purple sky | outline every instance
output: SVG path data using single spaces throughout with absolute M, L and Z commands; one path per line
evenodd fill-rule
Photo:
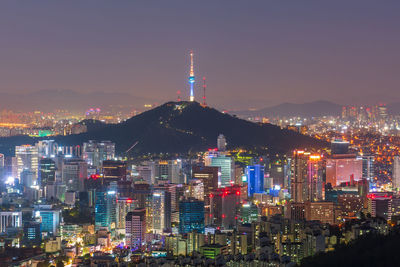
M 200 84 L 202 75 L 207 77 L 209 102 L 214 105 L 234 109 L 269 106 L 285 102 L 299 103 L 322 99 L 344 104 L 400 101 L 400 1 L 339 0 L 331 1 L 203 0 L 199 1 L 180 0 L 140 1 L 126 0 L 26 1 L 2 0 L 0 4 L 0 93 L 26 93 L 46 89 L 74 90 L 81 92 L 101 91 L 126 93 L 160 102 L 176 99 L 176 90 L 181 90 L 185 99 L 189 91 L 187 81 L 190 48 L 195 51 L 195 71 L 197 78 L 197 97 L 201 94 Z

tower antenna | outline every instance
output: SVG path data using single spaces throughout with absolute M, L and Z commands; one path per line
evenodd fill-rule
M 205 107 L 207 106 L 206 101 L 206 77 L 203 77 L 203 106 Z
M 194 84 L 195 80 L 194 71 L 194 63 L 193 58 L 194 54 L 192 50 L 190 52 L 190 71 L 189 75 L 190 91 L 190 96 L 189 101 L 193 102 L 194 100 Z

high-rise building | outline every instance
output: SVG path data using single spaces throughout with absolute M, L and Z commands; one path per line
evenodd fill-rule
M 223 152 L 226 151 L 226 146 L 227 144 L 225 136 L 222 134 L 220 134 L 217 139 L 217 146 L 218 150 Z
M 35 176 L 34 184 L 35 183 L 38 176 L 38 150 L 36 146 L 27 145 L 23 145 L 21 146 L 16 146 L 15 149 L 15 153 L 17 161 L 17 178 L 21 180 L 21 174 L 23 170 L 28 170 L 34 172 Z
M 259 213 L 258 208 L 257 206 L 253 204 L 245 203 L 240 208 L 239 214 L 239 218 L 242 224 L 250 223 L 258 221 L 258 217 Z
M 21 227 L 22 225 L 22 212 L 18 211 L 0 211 L 0 233 L 4 233 L 8 227 Z
M 238 209 L 240 202 L 240 197 L 241 193 L 240 190 L 240 186 L 235 185 L 230 187 L 220 188 L 211 193 L 210 198 L 210 212 L 211 224 L 215 224 L 224 228 L 225 229 L 233 229 L 236 225 L 238 217 Z
M 42 241 L 41 228 L 41 223 L 39 222 L 30 221 L 24 223 L 23 228 L 24 235 L 23 242 L 26 246 L 31 246 L 35 245 L 38 246 L 40 245 Z
M 133 211 L 135 206 L 135 202 L 132 198 L 120 197 L 119 197 L 116 203 L 116 228 L 119 229 L 125 229 L 126 227 L 125 228 L 126 217 L 129 212 Z
M 2 183 L 3 185 L 5 178 L 5 158 L 4 154 L 1 154 L 0 152 L 0 183 Z
M 152 197 L 152 216 L 153 232 L 157 234 L 162 234 L 164 230 L 169 230 L 171 227 L 171 195 L 168 191 L 160 190 L 154 190 Z
M 102 168 L 103 178 L 105 182 L 112 181 L 126 180 L 127 170 L 127 166 L 126 162 L 113 160 L 104 160 L 102 164 Z
M 217 167 L 219 167 L 220 176 L 219 177 L 218 186 L 221 187 L 226 187 L 231 186 L 234 180 L 234 176 L 235 164 L 233 159 L 229 157 L 222 155 L 221 156 L 213 157 L 211 159 L 210 166 Z
M 46 186 L 49 182 L 55 182 L 56 180 L 56 173 L 57 167 L 56 169 L 56 164 L 52 159 L 46 158 L 44 158 L 39 161 L 39 182 L 41 186 L 42 187 Z
M 375 174 L 374 171 L 374 165 L 375 157 L 372 155 L 363 155 L 362 158 L 362 178 L 367 180 L 369 183 L 373 183 Z
M 50 236 L 58 234 L 59 230 L 60 222 L 60 210 L 52 208 L 52 206 L 50 205 L 40 205 L 34 208 L 34 216 L 36 220 L 37 221 L 41 223 L 41 231 L 43 232 L 47 232 Z
M 136 170 L 137 170 L 139 178 L 143 179 L 143 180 L 149 184 L 154 184 L 155 182 L 155 162 L 153 161 L 145 161 L 139 166 L 137 166 Z
M 146 210 L 144 209 L 135 209 L 127 214 L 126 217 L 125 227 L 126 233 L 126 245 L 132 249 L 139 249 L 142 247 L 144 240 L 144 236 L 146 232 Z
M 115 143 L 114 143 L 110 141 L 103 141 L 99 142 L 92 140 L 88 141 L 83 144 L 83 149 L 82 158 L 89 164 L 87 165 L 93 166 L 96 168 L 100 168 L 102 164 L 103 161 L 108 160 L 114 160 L 115 156 Z
M 255 164 L 257 165 L 251 165 L 246 167 L 247 180 L 248 190 L 248 196 L 252 197 L 254 193 L 263 193 L 264 191 L 264 166 L 259 164 Z
M 167 160 L 169 161 L 160 160 L 155 163 L 155 179 L 158 180 L 167 180 L 172 183 L 175 184 L 181 184 L 185 182 L 184 180 L 184 176 L 182 170 L 182 162 L 179 158 L 175 160 Z
M 380 192 L 378 193 L 372 193 L 367 195 L 368 203 L 368 211 L 371 215 L 373 217 L 378 217 L 383 218 L 386 220 L 391 220 L 392 214 L 392 195 L 391 195 L 386 192 Z
M 305 216 L 306 220 L 311 221 L 315 221 L 313 220 L 319 221 L 322 223 L 334 224 L 335 220 L 334 211 L 334 203 L 332 202 L 307 202 L 305 206 Z
M 204 202 L 193 198 L 188 198 L 179 202 L 179 231 L 181 234 L 188 233 L 195 231 L 200 233 L 204 233 L 204 225 L 205 221 L 204 214 Z
M 358 158 L 353 154 L 349 154 L 345 155 L 333 155 L 332 158 L 328 158 L 326 164 L 326 184 L 330 183 L 334 187 L 339 185 L 342 183 L 348 183 L 352 180 L 357 181 L 362 179 L 363 168 L 362 167 L 363 162 L 362 158 Z
M 116 217 L 116 191 L 112 190 L 106 190 L 104 187 L 103 189 L 97 190 L 95 194 L 95 226 L 97 230 L 102 228 L 115 229 Z
M 209 194 L 212 190 L 214 190 L 218 188 L 218 167 L 206 166 L 193 166 L 192 169 L 192 179 L 200 180 L 203 181 L 205 194 Z
M 66 186 L 67 190 L 79 192 L 84 191 L 85 187 L 85 181 L 88 177 L 87 172 L 88 167 L 86 162 L 84 160 L 78 159 L 64 159 L 62 163 L 62 180 L 63 182 Z
M 319 154 L 309 155 L 307 175 L 307 201 L 323 201 L 325 196 L 324 197 L 325 183 L 325 162 Z
M 393 189 L 400 189 L 400 156 L 394 156 L 392 168 L 392 185 Z
M 304 203 L 307 199 L 307 169 L 308 165 L 309 153 L 299 150 L 295 150 L 291 162 L 291 196 L 292 200 L 296 203 Z
M 38 151 L 39 158 L 50 158 L 56 156 L 58 153 L 58 144 L 54 141 L 56 140 L 42 140 L 37 143 Z
M 205 196 L 204 189 L 204 185 L 202 181 L 200 180 L 191 180 L 189 183 L 189 197 L 203 201 L 204 201 Z

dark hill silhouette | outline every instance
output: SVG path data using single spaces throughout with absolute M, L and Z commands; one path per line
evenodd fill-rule
M 243 120 L 208 107 L 202 107 L 198 102 L 169 102 L 153 109 L 140 114 L 120 124 L 110 125 L 103 128 L 82 134 L 51 138 L 62 144 L 67 145 L 80 144 L 88 140 L 110 140 L 116 143 L 117 152 L 121 153 L 129 149 L 134 143 L 138 142 L 131 154 L 162 153 L 185 153 L 191 151 L 199 151 L 212 147 L 216 147 L 216 139 L 219 134 L 223 134 L 227 137 L 228 147 L 233 148 L 241 147 L 245 148 L 266 147 L 272 152 L 286 152 L 294 148 L 317 147 L 322 147 L 327 144 L 318 140 L 287 130 L 283 130 L 276 126 L 269 124 L 257 124 Z M 6 143 L 16 144 L 19 137 L 0 138 L 0 147 Z M 23 138 L 24 143 L 32 143 L 38 139 Z

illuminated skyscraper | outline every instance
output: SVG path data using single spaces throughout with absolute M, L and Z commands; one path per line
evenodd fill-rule
M 217 139 L 217 146 L 219 151 L 224 151 L 226 150 L 226 146 L 227 144 L 225 136 L 222 134 L 220 134 Z
M 144 209 L 136 209 L 126 215 L 126 221 L 125 226 L 126 232 L 126 245 L 132 249 L 139 249 L 144 241 L 144 237 L 146 230 L 146 210 Z
M 183 234 L 185 233 L 189 233 L 195 230 L 200 233 L 204 233 L 204 202 L 196 199 L 191 198 L 189 199 L 183 200 L 179 202 L 179 232 Z
M 224 156 L 220 156 L 216 157 L 212 157 L 211 160 L 210 166 L 217 167 L 219 167 L 220 171 L 220 175 L 218 183 L 219 187 L 225 187 L 230 186 L 232 182 L 233 184 L 234 178 L 234 174 L 235 166 L 234 161 L 232 158 Z
M 55 182 L 55 173 L 57 168 L 55 163 L 52 159 L 44 158 L 39 161 L 40 170 L 39 174 L 39 178 L 40 186 L 44 187 L 45 186 L 50 182 Z
M 305 153 L 304 151 L 296 150 L 294 153 L 291 163 L 291 196 L 293 201 L 297 203 L 304 203 L 307 198 L 307 170 L 307 166 L 309 153 Z
M 171 225 L 171 194 L 167 191 L 155 190 L 152 196 L 153 224 L 153 232 L 157 234 L 162 234 L 163 231 L 170 229 Z
M 317 155 L 310 155 L 307 165 L 308 165 L 307 182 L 307 201 L 320 201 L 324 200 L 325 176 L 325 162 L 320 155 L 316 154 Z
M 84 160 L 78 159 L 65 159 L 62 163 L 62 180 L 65 185 L 66 185 L 67 189 L 67 190 L 78 191 L 76 192 L 84 191 L 85 187 L 84 183 L 88 176 L 87 173 L 87 164 Z
M 193 57 L 194 55 L 192 50 L 190 53 L 190 71 L 189 75 L 190 93 L 190 97 L 189 99 L 192 103 L 194 100 L 194 83 L 195 83 L 194 68 Z
M 248 196 L 252 197 L 254 193 L 263 193 L 264 191 L 264 166 L 259 164 L 255 164 L 257 165 L 253 165 L 247 166 L 246 171 L 247 175 L 248 187 Z
M 393 166 L 392 175 L 392 185 L 393 189 L 396 189 L 400 188 L 400 157 L 398 156 L 394 156 Z
M 107 190 L 102 190 L 96 191 L 95 196 L 95 224 L 96 230 L 103 228 L 108 228 L 109 230 L 115 228 L 116 216 L 116 192 L 112 190 Z
M 35 178 L 34 184 L 35 183 L 38 176 L 38 150 L 36 146 L 27 145 L 23 145 L 21 146 L 16 146 L 15 151 L 16 156 L 17 160 L 17 178 L 19 179 L 21 178 L 21 174 L 23 170 L 28 170 L 34 172 Z

